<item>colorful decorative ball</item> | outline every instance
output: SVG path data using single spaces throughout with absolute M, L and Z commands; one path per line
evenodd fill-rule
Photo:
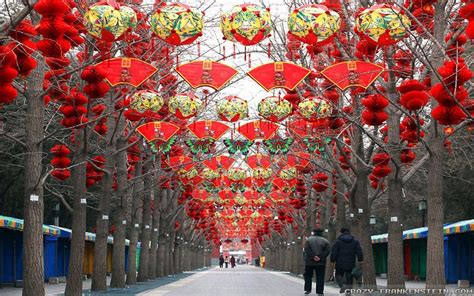
M 235 6 L 229 11 L 225 13 L 221 16 L 221 20 L 220 27 L 225 39 L 234 42 L 238 42 L 246 46 L 255 45 L 271 35 L 271 17 L 269 9 L 253 4 L 241 4 Z
M 196 9 L 187 5 L 179 3 L 170 3 L 159 8 L 152 16 L 150 20 L 150 23 L 152 30 L 158 38 L 169 44 L 176 46 L 190 44 L 202 35 L 202 31 L 204 26 L 202 13 Z
M 132 8 L 122 5 L 111 5 L 106 1 L 102 1 L 89 7 L 84 16 L 85 26 L 89 34 L 99 39 L 102 39 L 106 41 L 113 41 L 119 39 L 128 30 L 136 28 L 138 22 L 136 14 Z
M 164 105 L 164 99 L 157 92 L 150 90 L 140 90 L 131 95 L 129 99 L 130 101 L 130 108 L 135 111 L 142 113 L 148 111 L 155 112 L 155 113 L 160 111 Z
M 294 167 L 288 167 L 281 169 L 279 173 L 279 177 L 284 180 L 292 180 L 296 178 L 297 176 L 297 169 Z
M 355 25 L 355 29 L 356 33 L 365 36 L 368 41 L 377 45 L 381 46 L 394 44 L 404 38 L 411 24 L 410 19 L 397 7 L 386 4 L 376 4 L 362 11 L 356 16 Z
M 326 100 L 314 97 L 309 97 L 302 100 L 298 105 L 298 112 L 300 116 L 304 119 L 308 121 L 315 121 L 329 117 L 332 113 L 332 108 Z
M 293 109 L 292 104 L 288 101 L 284 99 L 277 97 L 271 96 L 273 97 L 268 97 L 262 100 L 258 105 L 258 109 L 259 115 L 268 120 L 276 122 L 280 122 L 289 116 L 293 113 Z
M 182 94 L 177 94 L 170 99 L 168 105 L 169 111 L 177 117 L 181 119 L 187 119 L 196 115 L 201 109 L 203 105 L 202 101 L 192 93 L 184 94 L 186 93 L 180 93 Z
M 231 168 L 227 171 L 227 175 L 230 180 L 235 181 L 241 181 L 247 178 L 247 173 L 245 170 L 238 168 Z
M 228 96 L 221 100 L 217 104 L 217 111 L 219 118 L 225 121 L 231 122 L 235 122 L 242 119 L 248 117 L 248 103 L 247 101 L 236 96 Z
M 328 9 L 326 6 L 317 4 L 307 4 L 297 9 L 292 13 L 290 15 L 288 19 L 289 33 L 301 41 L 310 45 L 323 45 L 330 42 L 335 34 L 340 29 L 341 23 L 341 19 L 338 13 Z
M 217 171 L 213 170 L 209 168 L 204 168 L 202 172 L 202 177 L 208 180 L 212 180 L 216 179 L 220 177 L 220 173 Z
M 180 178 L 189 179 L 191 179 L 197 176 L 198 176 L 199 173 L 196 168 L 193 168 L 189 170 L 181 169 L 177 170 L 177 173 Z
M 253 177 L 257 179 L 266 179 L 270 178 L 273 174 L 273 171 L 269 168 L 265 169 L 265 168 L 258 167 L 258 168 L 253 169 Z

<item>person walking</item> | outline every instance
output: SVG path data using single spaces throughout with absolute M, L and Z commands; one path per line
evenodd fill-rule
M 231 268 L 235 268 L 236 264 L 236 260 L 234 256 L 232 255 L 230 259 Z
M 361 265 L 363 262 L 363 253 L 359 241 L 352 236 L 348 228 L 344 227 L 340 229 L 341 234 L 332 247 L 330 259 L 335 271 L 336 280 L 340 288 L 340 293 L 344 293 L 348 289 L 352 289 L 353 277 L 353 271 L 356 264 L 356 257 Z
M 323 295 L 324 291 L 324 285 L 325 269 L 327 258 L 330 253 L 331 246 L 328 240 L 322 236 L 323 230 L 321 229 L 314 229 L 310 236 L 306 239 L 304 247 L 305 263 L 305 269 L 304 276 L 305 284 L 304 286 L 305 294 L 310 294 L 312 289 L 312 283 L 313 273 L 316 273 L 316 293 L 319 295 Z
M 219 264 L 220 268 L 223 268 L 224 262 L 224 258 L 222 254 L 221 254 L 219 258 Z
M 224 260 L 225 268 L 228 268 L 229 260 L 228 256 L 225 256 L 225 262 Z

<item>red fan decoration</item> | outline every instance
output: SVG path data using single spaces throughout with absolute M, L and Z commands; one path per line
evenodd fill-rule
M 194 88 L 203 87 L 205 86 L 210 87 L 216 90 L 220 90 L 226 84 L 236 75 L 237 75 L 238 71 L 232 67 L 219 62 L 209 61 L 194 61 L 196 62 L 191 62 L 180 65 L 175 69 L 181 77 L 189 84 Z
M 342 90 L 352 86 L 357 86 L 361 87 L 365 89 L 369 86 L 381 75 L 384 70 L 385 69 L 381 66 L 373 63 L 361 61 L 348 61 L 344 62 L 338 63 L 332 65 L 321 71 L 321 74 L 329 80 L 335 85 Z
M 286 158 L 287 158 L 286 163 L 290 166 L 296 167 L 298 169 L 303 169 L 307 167 L 310 163 L 311 158 L 311 154 L 308 153 L 303 151 L 297 151 L 299 152 L 294 152 L 287 155 Z
M 210 138 L 214 140 L 217 140 L 225 134 L 229 129 L 229 127 L 221 122 L 209 120 L 203 121 L 197 121 L 190 124 L 187 127 L 197 138 L 202 139 L 206 138 Z
M 113 86 L 121 84 L 127 84 L 136 87 L 140 86 L 144 82 L 157 72 L 157 68 L 146 62 L 135 58 L 118 57 L 106 60 L 95 65 L 99 68 L 107 73 L 106 80 Z
M 195 164 L 192 159 L 191 157 L 180 155 L 182 156 L 177 156 L 169 157 L 167 160 L 165 157 L 164 161 L 166 165 L 174 170 L 182 169 L 186 171 L 188 171 L 193 168 Z
M 267 140 L 273 136 L 277 132 L 279 125 L 275 123 L 267 121 L 256 120 L 243 125 L 238 128 L 239 133 L 252 142 L 256 139 L 263 139 Z
M 296 135 L 303 138 L 310 136 L 314 136 L 319 131 L 325 130 L 327 127 L 327 119 L 322 119 L 317 121 L 311 122 L 309 122 L 303 119 L 299 120 L 295 121 L 289 122 L 287 126 L 290 131 Z
M 220 168 L 227 170 L 234 163 L 234 159 L 227 156 L 221 155 L 206 160 L 201 163 L 210 169 L 215 170 L 216 170 Z
M 140 134 L 150 142 L 156 140 L 167 142 L 179 131 L 179 127 L 171 123 L 165 122 L 149 122 L 138 127 L 137 130 Z
M 271 166 L 271 160 L 269 156 L 261 154 L 256 154 L 247 157 L 246 161 L 249 167 L 253 169 L 257 168 L 261 168 L 266 169 Z
M 247 74 L 268 92 L 273 89 L 278 88 L 284 88 L 292 92 L 312 71 L 308 69 L 289 62 L 275 62 L 273 63 L 263 64 L 249 71 Z

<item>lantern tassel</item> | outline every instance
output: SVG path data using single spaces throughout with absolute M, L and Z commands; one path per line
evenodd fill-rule
M 269 60 L 271 57 L 271 51 L 272 45 L 270 41 L 268 44 L 268 49 L 267 53 Z

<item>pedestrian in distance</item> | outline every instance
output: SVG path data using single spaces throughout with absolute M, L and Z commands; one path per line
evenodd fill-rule
M 307 238 L 304 245 L 305 269 L 304 276 L 305 284 L 304 286 L 305 294 L 310 294 L 312 289 L 312 282 L 313 274 L 316 273 L 316 291 L 317 295 L 323 295 L 324 291 L 324 284 L 325 270 L 327 258 L 329 256 L 331 247 L 329 241 L 323 237 L 323 229 L 314 229 L 310 237 Z
M 225 262 L 224 260 L 225 268 L 228 268 L 229 260 L 228 256 L 225 256 Z
M 224 259 L 223 255 L 220 255 L 219 260 L 219 264 L 220 268 L 223 268 L 224 263 Z
M 332 247 L 330 260 L 335 270 L 335 274 L 336 280 L 340 288 L 340 293 L 344 293 L 347 289 L 351 289 L 352 287 L 354 271 L 356 266 L 356 257 L 360 264 L 360 266 L 363 262 L 363 253 L 359 241 L 352 236 L 348 228 L 344 227 L 340 229 L 341 234 L 335 242 Z M 361 273 L 360 268 L 357 273 Z
M 232 255 L 230 259 L 231 268 L 235 268 L 236 264 L 236 260 L 234 256 Z

